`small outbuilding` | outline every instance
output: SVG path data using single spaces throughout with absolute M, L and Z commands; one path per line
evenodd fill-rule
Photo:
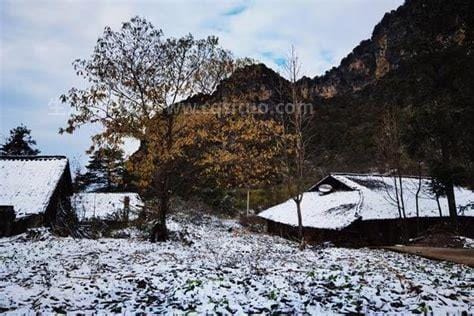
M 445 197 L 436 197 L 430 190 L 431 179 L 405 176 L 401 178 L 401 187 L 399 181 L 395 183 L 393 177 L 374 174 L 363 174 L 333 173 L 324 178 L 304 193 L 301 207 L 305 238 L 312 242 L 331 241 L 341 244 L 387 244 L 401 242 L 402 233 L 405 238 L 414 237 L 419 233 L 435 225 L 449 222 L 448 204 Z M 291 199 L 285 202 L 263 211 L 257 215 L 265 220 L 268 232 L 290 238 L 297 236 L 298 219 L 295 202 Z M 455 187 L 455 194 L 458 213 L 460 233 L 468 237 L 474 237 L 472 228 L 474 223 L 474 191 L 461 187 Z M 405 212 L 402 212 L 402 193 Z
M 81 222 L 86 222 L 94 220 L 99 220 L 112 223 L 113 222 L 126 222 L 137 219 L 140 212 L 143 208 L 143 203 L 140 197 L 137 193 L 127 192 L 122 192 L 118 193 L 77 193 L 72 196 L 72 204 L 77 216 Z
M 58 234 L 67 235 L 75 225 L 75 216 L 71 208 L 70 197 L 72 193 L 72 183 L 68 160 L 65 156 L 0 156 L 0 236 L 12 235 L 24 232 L 27 228 L 43 226 L 52 227 Z

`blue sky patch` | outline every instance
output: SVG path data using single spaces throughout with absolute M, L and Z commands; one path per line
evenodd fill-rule
M 328 63 L 332 63 L 334 56 L 334 54 L 329 50 L 322 50 L 320 53 L 321 58 L 326 62 Z
M 264 52 L 262 52 L 261 55 L 263 58 L 268 59 L 272 61 L 277 65 L 281 67 L 282 66 L 286 63 L 286 58 L 274 52 L 268 51 Z
M 230 9 L 223 14 L 225 16 L 234 16 L 240 14 L 245 11 L 248 7 L 247 5 L 243 4 L 236 6 Z

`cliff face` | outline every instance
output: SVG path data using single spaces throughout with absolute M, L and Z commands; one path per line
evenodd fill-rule
M 341 61 L 340 65 L 329 70 L 322 76 L 311 78 L 304 78 L 297 82 L 305 102 L 318 103 L 338 96 L 359 94 L 364 90 L 385 81 L 387 77 L 402 76 L 417 77 L 418 68 L 415 64 L 427 60 L 434 59 L 447 55 L 446 52 L 457 51 L 456 59 L 464 59 L 467 64 L 473 59 L 474 23 L 474 0 L 407 0 L 405 4 L 386 14 L 374 28 L 371 38 L 363 41 Z M 261 63 L 237 70 L 231 77 L 223 81 L 211 96 L 203 95 L 192 97 L 193 101 L 210 103 L 223 101 L 264 102 L 270 103 L 286 101 L 289 83 L 277 73 Z M 448 55 L 445 61 L 448 65 L 453 62 Z
M 316 77 L 311 80 L 305 79 L 300 82 L 303 95 L 309 101 L 319 98 L 331 98 L 338 95 L 357 92 L 381 80 L 391 72 L 396 72 L 402 63 L 408 63 L 422 55 L 431 54 L 437 54 L 452 48 L 463 48 L 466 54 L 472 54 L 473 42 L 473 30 L 474 2 L 469 0 L 407 0 L 405 4 L 390 13 L 386 13 L 380 23 L 375 27 L 371 38 L 360 43 L 348 56 L 343 59 L 338 67 L 333 68 L 320 77 Z
M 198 105 L 202 104 L 211 105 L 218 103 L 252 103 L 257 104 L 259 103 L 274 104 L 282 102 L 288 98 L 290 86 L 289 82 L 273 70 L 267 67 L 263 64 L 255 64 L 238 69 L 228 78 L 223 80 L 218 86 L 215 92 L 210 95 L 199 94 L 188 99 L 184 102 Z
M 384 16 L 380 23 L 376 25 L 370 39 L 362 41 L 340 64 L 319 77 L 301 79 L 297 84 L 305 102 L 314 104 L 316 109 L 310 133 L 313 144 L 311 149 L 315 166 L 330 171 L 363 171 L 377 167 L 375 141 L 380 113 L 388 106 L 415 106 L 440 97 L 447 98 L 456 103 L 462 102 L 466 106 L 471 106 L 474 99 L 474 0 L 407 0 L 405 4 Z M 290 83 L 275 72 L 261 63 L 240 69 L 221 83 L 212 95 L 201 95 L 191 98 L 191 102 L 210 105 L 221 102 L 265 103 L 270 104 L 289 102 Z

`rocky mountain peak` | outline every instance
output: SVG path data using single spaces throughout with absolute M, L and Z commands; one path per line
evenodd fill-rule
M 469 0 L 456 0 L 452 1 L 440 0 L 408 0 L 397 9 L 385 14 L 381 22 L 376 25 L 370 39 L 362 41 L 352 52 L 342 59 L 340 65 L 329 70 L 322 76 L 313 78 L 310 82 L 306 80 L 302 80 L 301 84 L 304 95 L 309 99 L 322 98 L 331 98 L 338 95 L 359 91 L 383 78 L 390 72 L 397 69 L 400 63 L 411 59 L 422 54 L 440 51 L 453 46 L 463 46 L 472 51 L 474 2 Z

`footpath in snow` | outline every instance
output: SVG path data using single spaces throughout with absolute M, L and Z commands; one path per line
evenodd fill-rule
M 11 314 L 38 312 L 79 312 L 90 314 L 95 312 L 116 313 L 138 312 L 151 313 L 181 313 L 191 311 L 199 313 L 299 313 L 402 312 L 419 313 L 428 311 L 448 313 L 474 312 L 474 269 L 461 265 L 433 261 L 414 256 L 381 250 L 366 249 L 316 248 L 299 251 L 295 244 L 280 238 L 248 232 L 233 221 L 225 221 L 203 216 L 194 218 L 174 218 L 170 226 L 173 230 L 184 232 L 186 237 L 163 243 L 153 244 L 136 238 L 122 239 L 77 240 L 44 235 L 38 240 L 29 240 L 25 235 L 0 239 L 0 312 Z

